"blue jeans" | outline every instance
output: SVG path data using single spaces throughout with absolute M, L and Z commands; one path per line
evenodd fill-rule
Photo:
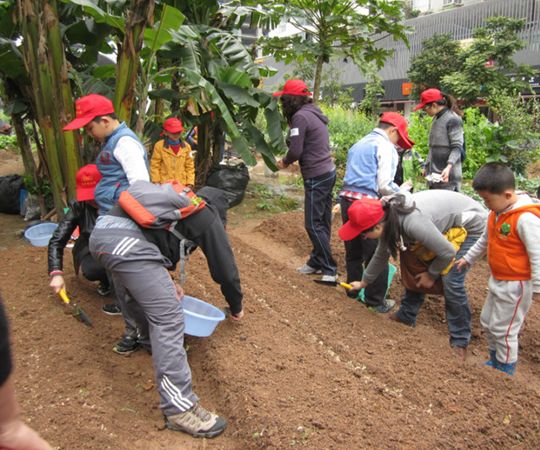
M 332 192 L 336 179 L 335 169 L 331 171 L 315 177 L 304 180 L 305 200 L 304 212 L 305 218 L 305 228 L 313 245 L 313 249 L 307 262 L 308 265 L 316 269 L 321 269 L 324 275 L 336 275 L 337 271 L 337 266 L 335 261 L 332 256 L 330 243 L 331 227 Z
M 466 290 L 464 285 L 467 269 L 458 272 L 454 266 L 447 275 L 442 276 L 442 280 L 444 292 L 446 316 L 450 338 L 450 345 L 457 347 L 467 347 L 470 341 L 471 335 L 471 313 Z M 400 310 L 396 313 L 398 320 L 412 326 L 416 325 L 416 319 L 420 309 L 424 301 L 424 294 L 419 293 L 406 290 L 401 302 Z M 462 245 L 456 255 L 456 260 L 463 256 L 474 244 L 478 239 L 478 237 L 468 237 Z

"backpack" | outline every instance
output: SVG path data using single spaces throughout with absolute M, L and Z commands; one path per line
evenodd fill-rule
M 121 193 L 118 202 L 121 208 L 138 224 L 143 228 L 158 229 L 165 229 L 174 233 L 174 228 L 177 222 L 203 209 L 206 205 L 205 201 L 194 193 L 190 188 L 175 181 L 168 182 L 164 184 L 154 184 L 146 181 L 138 180 Z
M 467 157 L 466 149 L 465 134 L 463 137 L 463 145 L 461 149 L 461 162 L 463 162 L 465 161 Z

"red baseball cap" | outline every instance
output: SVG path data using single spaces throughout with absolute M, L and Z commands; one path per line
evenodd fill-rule
M 286 81 L 282 90 L 274 93 L 273 96 L 291 95 L 296 96 L 312 96 L 312 95 L 304 81 L 300 80 L 292 79 Z
M 76 100 L 75 104 L 76 114 L 76 118 L 65 126 L 62 130 L 69 131 L 85 127 L 88 123 L 98 116 L 115 113 L 113 103 L 108 98 L 97 94 L 90 94 Z
M 405 118 L 399 113 L 395 112 L 386 112 L 380 115 L 379 121 L 382 122 L 388 123 L 396 127 L 399 135 L 398 145 L 404 149 L 408 149 L 412 147 L 414 143 L 409 137 L 407 129 L 407 122 Z
M 77 201 L 83 201 L 94 200 L 94 192 L 96 187 L 102 176 L 95 164 L 90 164 L 84 166 L 79 169 L 76 175 L 76 193 Z
M 182 122 L 177 118 L 172 117 L 172 118 L 167 119 L 163 124 L 163 128 L 166 132 L 177 134 L 175 133 L 180 133 L 184 131 L 184 128 Z
M 384 217 L 384 211 L 380 200 L 366 197 L 355 201 L 353 203 L 349 208 L 347 212 L 349 219 L 339 230 L 338 233 L 342 240 L 347 241 L 354 239 L 363 232 L 377 225 Z
M 431 88 L 422 92 L 420 96 L 420 103 L 414 107 L 413 111 L 418 111 L 416 110 L 422 109 L 428 104 L 434 102 L 444 99 L 443 95 L 442 95 L 441 91 L 435 88 Z

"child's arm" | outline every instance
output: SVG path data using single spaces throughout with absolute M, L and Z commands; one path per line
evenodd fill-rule
M 458 271 L 462 271 L 461 270 L 471 266 L 480 258 L 484 256 L 487 252 L 487 223 L 484 231 L 481 236 L 478 240 L 469 251 L 454 263 Z
M 155 144 L 151 160 L 150 169 L 150 175 L 152 183 L 161 183 L 160 169 L 162 161 L 162 151 L 158 147 L 157 143 Z
M 182 151 L 186 152 L 185 161 L 184 167 L 186 176 L 187 184 L 194 187 L 195 181 L 195 166 L 194 161 L 191 155 L 191 148 L 189 144 L 185 142 L 185 147 Z
M 517 227 L 519 236 L 526 248 L 530 263 L 532 275 L 533 291 L 536 294 L 540 293 L 540 241 L 537 236 L 540 236 L 540 218 L 531 213 L 523 213 L 519 218 Z

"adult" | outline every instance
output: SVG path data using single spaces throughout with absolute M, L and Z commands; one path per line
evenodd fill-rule
M 95 190 L 95 199 L 99 207 L 99 214 L 104 214 L 116 203 L 121 192 L 136 180 L 150 181 L 146 151 L 142 143 L 133 131 L 128 128 L 125 122 L 121 122 L 117 119 L 112 102 L 106 97 L 95 94 L 90 94 L 80 98 L 76 102 L 76 118 L 63 128 L 66 131 L 84 128 L 87 134 L 96 140 L 102 143 L 102 147 L 96 159 L 96 164 L 102 176 Z
M 305 199 L 304 210 L 305 228 L 313 247 L 307 262 L 297 270 L 303 274 L 322 274 L 322 282 L 335 283 L 337 276 L 337 265 L 332 255 L 330 243 L 332 208 L 332 192 L 336 179 L 335 166 L 331 157 L 327 124 L 329 120 L 313 102 L 312 95 L 307 86 L 302 80 L 287 80 L 282 90 L 274 93 L 273 96 L 279 96 L 283 111 L 289 125 L 288 146 L 288 151 L 284 158 L 277 162 L 278 169 L 284 169 L 298 160 L 304 182 Z
M 9 342 L 8 325 L 2 300 L 0 297 L 0 448 L 4 449 L 19 450 L 52 450 L 51 446 L 21 420 L 20 415 L 21 410 L 15 396 L 15 390 L 12 375 L 12 362 Z
M 104 297 L 111 292 L 110 282 L 105 269 L 90 253 L 89 246 L 89 238 L 98 216 L 98 207 L 95 201 L 94 194 L 95 188 L 102 177 L 95 164 L 89 164 L 79 169 L 76 175 L 76 201 L 70 202 L 69 209 L 50 239 L 48 247 L 48 268 L 50 279 L 50 286 L 55 293 L 66 288 L 63 269 L 63 262 L 64 250 L 77 226 L 80 233 L 74 245 L 72 253 L 74 267 L 77 275 L 80 270 L 85 278 L 90 281 L 99 281 L 97 292 Z M 105 304 L 102 309 L 106 314 L 113 315 L 121 314 L 120 310 L 116 304 Z
M 452 96 L 442 93 L 439 89 L 432 88 L 421 92 L 420 103 L 413 110 L 423 109 L 433 119 L 429 137 L 429 151 L 427 156 L 425 173 L 428 179 L 429 189 L 443 189 L 455 191 L 459 191 L 462 178 L 462 151 L 464 147 L 464 136 L 463 123 L 461 118 L 462 113 L 457 106 L 455 100 Z
M 362 280 L 351 283 L 355 289 L 364 288 L 374 281 L 379 273 L 386 268 L 390 254 L 396 259 L 399 251 L 402 264 L 402 280 L 406 286 L 399 310 L 389 318 L 410 326 L 415 326 L 417 317 L 424 300 L 424 293 L 433 289 L 436 283 L 442 284 L 441 291 L 444 295 L 450 344 L 456 354 L 464 359 L 471 336 L 471 313 L 464 284 L 467 268 L 460 271 L 453 265 L 454 260 L 465 254 L 481 236 L 487 219 L 487 211 L 476 201 L 460 193 L 448 191 L 424 191 L 415 194 L 405 193 L 396 194 L 388 199 L 378 200 L 366 198 L 356 201 L 349 210 L 350 219 L 339 231 L 340 237 L 345 240 L 353 239 L 359 235 L 372 239 L 380 239 L 377 249 L 363 275 Z M 405 274 L 408 264 L 403 264 L 406 256 L 413 257 L 415 266 L 421 265 L 412 282 L 406 281 Z
M 349 208 L 357 199 L 368 198 L 376 199 L 381 196 L 390 195 L 399 191 L 399 186 L 393 181 L 395 176 L 399 160 L 396 145 L 404 149 L 410 149 L 414 144 L 408 136 L 406 119 L 400 114 L 395 112 L 387 112 L 382 114 L 377 127 L 351 147 L 348 153 L 343 188 L 339 193 L 340 197 L 341 212 L 343 224 L 349 220 Z M 345 242 L 347 277 L 348 282 L 362 279 L 363 269 L 370 261 L 377 247 L 377 241 L 373 239 L 363 239 L 359 237 Z M 388 281 L 388 267 L 386 267 L 368 287 L 365 292 L 364 303 L 379 313 L 388 313 L 395 304 L 394 300 L 386 299 Z M 358 290 L 350 290 L 346 293 L 353 298 L 357 298 Z
M 8 123 L 0 119 L 0 134 L 4 135 L 8 135 L 10 134 L 12 130 L 12 126 Z
M 195 436 L 213 437 L 223 432 L 226 426 L 225 420 L 199 406 L 198 398 L 192 391 L 191 374 L 184 346 L 184 316 L 181 302 L 183 295 L 182 288 L 172 280 L 167 269 L 173 269 L 180 256 L 179 251 L 180 243 L 177 234 L 164 229 L 142 229 L 118 204 L 98 220 L 90 239 L 90 251 L 112 274 L 114 283 L 128 330 L 131 326 L 127 319 L 134 319 L 140 336 L 147 336 L 149 340 L 140 344 L 150 345 L 156 376 L 156 383 L 161 399 L 160 406 L 166 418 L 166 427 L 178 431 L 183 431 Z M 221 285 L 222 292 L 229 304 L 232 319 L 239 320 L 243 317 L 242 295 L 238 273 L 226 233 L 217 211 L 210 204 L 181 220 L 175 226 L 173 230 L 201 247 L 207 258 L 212 278 Z M 171 195 L 175 196 L 170 184 L 155 186 L 138 180 L 128 192 L 144 193 L 138 200 L 143 205 L 145 195 L 165 201 Z

